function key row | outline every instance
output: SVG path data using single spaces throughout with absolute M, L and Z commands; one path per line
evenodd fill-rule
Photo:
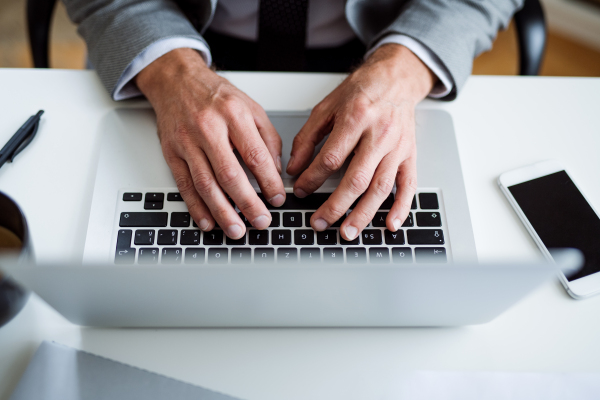
M 317 210 L 329 197 L 331 193 L 314 193 L 304 198 L 298 198 L 292 193 L 287 193 L 285 203 L 280 207 L 274 207 L 267 201 L 261 193 L 257 196 L 264 202 L 268 209 L 299 210 Z M 164 203 L 164 193 L 154 192 L 147 192 L 144 197 L 145 209 L 163 209 Z M 418 193 L 421 209 L 426 210 L 435 210 L 439 209 L 439 203 L 436 193 Z M 143 196 L 140 192 L 128 192 L 123 194 L 123 201 L 130 202 L 137 201 L 141 201 Z M 388 210 L 391 208 L 394 201 L 394 195 L 390 194 L 383 202 L 379 209 Z M 167 201 L 181 202 L 183 200 L 180 193 L 175 192 L 167 193 Z M 416 195 L 412 201 L 411 209 L 417 209 Z M 355 208 L 362 196 L 360 196 L 352 205 L 350 208 Z
M 137 229 L 134 236 L 132 230 L 124 229 L 118 231 L 117 242 L 117 250 L 131 247 L 133 236 L 133 244 L 140 246 L 156 244 L 166 246 L 182 245 L 191 246 L 203 244 L 210 246 L 227 244 L 237 246 L 246 244 L 255 246 L 268 245 L 284 246 L 293 244 L 302 246 L 313 245 L 356 245 L 360 244 L 367 245 L 383 245 L 385 240 L 386 245 L 402 245 L 406 243 L 413 245 L 440 245 L 445 244 L 443 230 L 431 229 L 406 229 L 406 242 L 404 230 L 393 231 L 376 229 L 364 229 L 356 239 L 349 241 L 343 239 L 337 230 L 330 229 L 320 232 L 315 232 L 310 229 L 297 229 L 293 231 L 286 229 L 258 230 L 250 229 L 241 239 L 232 239 L 225 236 L 222 230 L 214 230 L 203 233 L 199 230 L 180 230 L 160 229 L 156 231 L 152 229 Z
M 312 248 L 280 248 L 276 250 L 272 248 L 231 248 L 188 248 L 184 250 L 180 248 L 165 248 L 161 250 L 157 248 L 140 248 L 138 255 L 138 264 L 157 264 L 160 258 L 162 264 L 180 264 L 183 260 L 185 264 L 202 264 L 206 262 L 210 264 L 248 264 L 253 262 L 252 257 L 253 253 L 255 263 L 274 263 L 276 254 L 278 263 L 287 264 L 300 262 L 317 264 L 321 263 L 340 264 L 344 262 L 344 252 L 347 264 L 367 264 L 367 248 L 324 248 Z M 413 263 L 413 254 L 411 248 L 405 247 L 384 248 L 372 247 L 368 249 L 369 260 L 370 264 L 403 263 Z M 438 248 L 415 248 L 414 254 L 417 263 L 447 263 L 446 248 L 440 247 Z M 135 260 L 136 249 L 131 248 L 117 251 L 115 258 L 115 264 L 132 264 Z

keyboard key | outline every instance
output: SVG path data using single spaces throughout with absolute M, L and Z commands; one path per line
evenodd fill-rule
M 362 234 L 361 232 L 362 240 L 363 244 L 368 245 L 379 245 L 383 243 L 382 240 L 382 235 L 381 230 L 363 230 Z
M 177 230 L 160 230 L 158 231 L 157 240 L 157 244 L 160 245 L 175 245 L 177 244 L 178 232 Z
M 290 245 L 291 243 L 291 230 L 272 230 L 271 233 L 271 243 L 274 245 Z
M 171 219 L 170 226 L 173 227 L 189 227 L 191 218 L 189 213 L 187 212 L 172 212 L 171 215 Z
M 413 217 L 413 213 L 411 212 L 410 211 L 407 217 L 404 222 L 403 221 L 402 227 L 413 227 L 414 225 Z
M 205 260 L 205 249 L 203 248 L 187 248 L 185 251 L 185 264 L 203 264 Z
M 142 199 L 142 193 L 124 193 L 123 196 L 123 201 L 141 201 Z
M 392 232 L 386 229 L 384 234 L 385 238 L 385 243 L 389 245 L 392 244 L 401 244 L 399 245 L 405 244 L 404 234 L 404 230 L 399 230 L 395 232 Z
M 270 225 L 268 226 L 273 227 L 279 227 L 280 225 L 280 213 L 278 212 L 271 212 L 272 220 Z
M 347 216 L 345 213 L 343 216 L 330 226 L 335 227 L 341 227 L 342 222 L 343 223 Z
M 415 255 L 417 263 L 446 263 L 447 261 L 446 249 L 442 247 L 435 248 L 415 248 Z
M 158 248 L 141 248 L 139 249 L 138 258 L 138 264 L 157 264 L 158 262 L 159 250 Z
M 115 264 L 133 264 L 135 260 L 136 249 L 134 248 L 125 248 L 121 249 L 116 249 L 115 258 Z
M 163 207 L 164 203 L 160 202 L 145 202 L 144 205 L 144 209 L 149 210 L 159 210 L 163 209 Z
M 231 251 L 231 263 L 234 264 L 250 264 L 252 260 L 251 253 L 251 249 L 249 248 L 232 248 Z
M 331 193 L 315 193 L 311 194 L 304 198 L 300 198 L 296 197 L 293 193 L 287 193 L 285 203 L 280 207 L 275 207 L 268 202 L 264 197 L 261 192 L 258 197 L 264 202 L 267 209 L 271 210 L 275 209 L 292 210 L 315 210 L 319 208 L 329 197 Z
M 417 207 L 416 194 L 413 198 L 411 206 L 411 209 L 417 209 Z
M 238 239 L 231 239 L 233 238 L 226 237 L 226 244 L 229 245 L 235 245 L 237 246 L 246 244 L 246 234 L 243 234 L 245 235 Z
M 377 212 L 374 217 L 372 221 L 372 226 L 375 227 L 386 227 L 386 220 L 388 213 L 389 212 Z
M 317 243 L 320 245 L 336 245 L 337 243 L 337 231 L 335 230 L 326 230 L 321 232 L 317 232 Z
M 314 243 L 314 231 L 312 230 L 307 230 L 304 229 L 300 230 L 295 230 L 294 233 L 294 244 L 297 245 L 313 245 Z
M 312 247 L 314 248 L 301 248 L 300 253 L 301 262 L 304 263 L 320 263 L 321 259 L 320 248 L 316 247 Z
M 395 247 L 391 249 L 392 253 L 392 259 L 394 263 L 412 263 L 413 261 L 412 251 L 411 248 L 407 247 Z
M 323 261 L 326 263 L 336 264 L 343 263 L 344 260 L 343 255 L 343 249 L 338 247 L 339 248 L 324 248 L 323 251 Z
M 210 248 L 209 247 L 208 252 L 207 262 L 211 264 L 227 264 L 228 262 L 228 249 L 226 248 Z
M 394 202 L 394 196 L 392 192 L 383 202 L 379 208 L 381 210 L 390 210 Z
M 296 263 L 298 260 L 297 249 L 295 248 L 278 248 L 277 251 L 277 262 L 280 263 Z
M 117 241 L 117 245 L 116 246 L 117 250 L 124 249 L 128 249 L 131 247 L 132 231 L 130 230 L 119 230 L 118 233 Z
M 183 245 L 199 245 L 200 243 L 200 230 L 183 230 L 181 231 L 181 235 L 180 244 Z
M 307 227 L 311 227 L 310 220 L 314 212 L 306 212 L 305 215 L 305 222 L 304 226 Z
M 161 264 L 180 264 L 182 259 L 182 249 L 180 248 L 164 248 L 163 250 L 162 248 Z
M 437 195 L 436 193 L 419 193 L 419 200 L 420 208 L 423 209 L 439 209 L 439 205 Z
M 286 227 L 301 227 L 302 225 L 302 213 L 298 212 L 284 212 L 283 215 L 283 226 Z
M 240 212 L 238 214 L 241 219 L 247 228 L 248 227 L 252 227 L 252 225 L 244 215 Z
M 213 230 L 208 232 L 204 232 L 203 237 L 203 244 L 206 245 L 222 245 L 223 243 L 223 231 L 221 230 Z
M 145 202 L 164 202 L 164 193 L 146 193 L 145 198 Z
M 252 229 L 248 231 L 249 243 L 251 245 L 268 245 L 269 243 L 269 232 L 266 230 L 260 230 Z
M 155 232 L 154 230 L 136 230 L 135 234 L 135 238 L 134 241 L 135 245 L 152 245 L 154 244 Z
M 120 221 L 119 225 L 122 227 L 166 227 L 167 225 L 168 213 L 164 212 L 123 212 L 120 216 Z
M 370 263 L 373 264 L 378 264 L 389 263 L 390 261 L 389 252 L 388 248 L 378 247 L 372 247 L 369 249 L 369 253 Z
M 354 239 L 350 241 L 345 240 L 340 233 L 340 244 L 343 245 L 358 245 L 359 243 L 359 241 L 360 235 Z
M 350 247 L 346 249 L 346 259 L 348 263 L 353 264 L 366 264 L 367 262 L 366 249 L 364 248 Z
M 167 196 L 167 201 L 173 201 L 182 202 L 183 200 L 183 199 L 180 194 L 181 193 L 175 192 L 173 193 L 168 193 Z
M 408 229 L 407 234 L 408 244 L 419 245 L 445 244 L 442 230 L 425 229 Z
M 441 227 L 441 217 L 439 212 L 417 212 L 416 214 L 417 226 L 430 227 Z
M 254 251 L 254 262 L 257 263 L 273 263 L 274 261 L 274 249 L 272 248 L 255 248 Z

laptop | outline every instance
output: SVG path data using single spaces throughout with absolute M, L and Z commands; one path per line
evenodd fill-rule
M 408 220 L 398 232 L 387 231 L 383 222 L 395 194 L 395 188 L 369 225 L 354 242 L 344 242 L 339 234 L 339 222 L 323 233 L 315 233 L 308 223 L 310 216 L 337 186 L 343 175 L 343 169 L 331 177 L 314 195 L 299 200 L 291 193 L 295 177 L 281 174 L 288 196 L 283 208 L 268 207 L 273 216 L 273 225 L 262 232 L 249 227 L 245 238 L 235 241 L 226 238 L 220 229 L 202 233 L 191 220 L 161 153 L 152 109 L 119 109 L 108 114 L 100 127 L 101 147 L 82 262 L 41 265 L 2 266 L 71 321 L 80 325 L 122 327 L 233 327 L 450 326 L 488 322 L 556 273 L 545 264 L 477 265 L 474 239 L 451 116 L 442 111 L 418 110 L 416 116 L 419 185 Z M 310 115 L 309 111 L 268 113 L 283 142 L 282 164 L 286 166 L 293 138 Z M 246 169 L 251 183 L 261 191 L 251 173 Z

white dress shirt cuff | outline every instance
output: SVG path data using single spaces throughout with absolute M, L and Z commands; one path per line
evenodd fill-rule
M 212 60 L 210 52 L 206 44 L 200 40 L 191 38 L 181 37 L 172 37 L 163 39 L 153 43 L 141 52 L 128 66 L 124 71 L 118 81 L 113 94 L 113 99 L 118 101 L 138 96 L 142 94 L 133 81 L 135 76 L 151 63 L 168 52 L 178 48 L 191 48 L 196 50 L 200 53 L 207 65 L 211 66 Z
M 401 34 L 389 34 L 376 43 L 365 55 L 365 59 L 369 57 L 375 50 L 385 44 L 394 43 L 402 45 L 406 47 L 412 52 L 437 76 L 438 81 L 434 86 L 428 96 L 432 98 L 443 98 L 451 92 L 453 85 L 451 75 L 447 69 L 430 49 L 411 37 Z

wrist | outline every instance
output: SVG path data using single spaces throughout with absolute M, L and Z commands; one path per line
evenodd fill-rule
M 436 75 L 410 50 L 406 47 L 402 45 L 394 43 L 390 43 L 380 46 L 367 60 L 364 66 L 376 66 L 382 71 L 378 72 L 386 75 L 388 82 L 392 82 L 403 93 L 404 97 L 408 97 L 416 102 L 418 102 L 425 98 L 431 91 L 438 79 Z
M 165 90 L 173 87 L 173 82 L 180 82 L 184 81 L 186 76 L 191 74 L 196 75 L 206 72 L 213 72 L 206 64 L 201 56 L 196 50 L 188 48 L 178 48 L 169 52 L 155 60 L 135 76 L 134 81 L 140 90 L 151 102 L 156 94 L 163 93 Z

